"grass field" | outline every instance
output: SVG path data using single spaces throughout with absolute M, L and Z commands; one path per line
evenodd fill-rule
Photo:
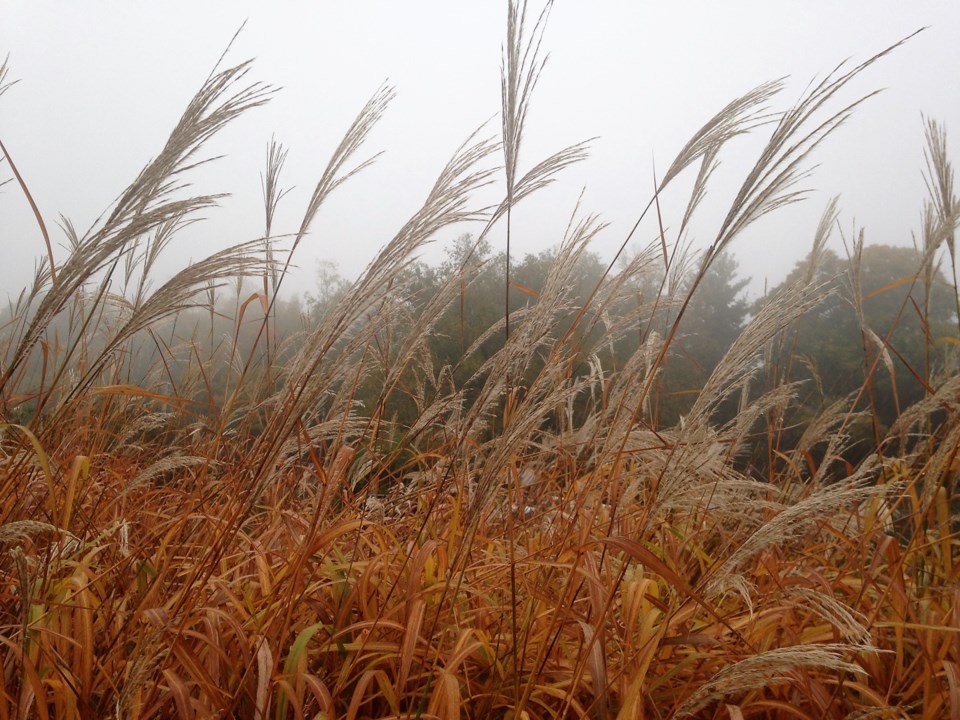
M 934 362 L 912 369 L 926 393 L 891 425 L 873 424 L 876 442 L 855 462 L 848 461 L 852 425 L 869 421 L 874 380 L 892 367 L 890 341 L 863 327 L 864 384 L 860 391 L 786 433 L 797 386 L 783 361 L 791 327 L 828 292 L 811 271 L 759 309 L 674 428 L 657 425 L 658 379 L 671 360 L 680 321 L 713 261 L 756 219 L 798 198 L 810 153 L 861 104 L 848 98 L 848 82 L 894 47 L 858 65 L 842 66 L 777 113 L 781 85 L 764 84 L 720 109 L 679 153 L 659 183 L 659 193 L 681 176 L 697 177 L 686 214 L 672 219 L 649 251 L 616 260 L 584 303 L 571 302 L 571 276 L 602 222 L 576 209 L 543 288 L 523 312 L 504 314 L 492 329 L 504 342 L 464 385 L 430 359 L 427 341 L 474 271 L 468 266 L 411 315 L 405 271 L 417 250 L 443 229 L 472 220 L 480 239 L 505 226 L 509 253 L 512 211 L 589 152 L 577 144 L 526 168 L 518 160 L 539 71 L 545 17 L 511 3 L 504 51 L 502 127 L 493 139 L 479 131 L 454 153 L 425 202 L 322 318 L 288 337 L 277 328 L 283 273 L 329 194 L 365 165 L 361 147 L 393 96 L 385 86 L 362 109 L 318 181 L 299 228 L 284 235 L 271 226 L 282 188 L 283 148 L 272 144 L 265 176 L 266 227 L 263 236 L 187 266 L 163 283 L 150 282 L 168 242 L 218 197 L 191 195 L 186 181 L 207 140 L 229 122 L 270 99 L 271 88 L 249 80 L 250 63 L 216 69 L 189 105 L 167 143 L 91 230 L 82 236 L 66 225 L 68 254 L 56 263 L 44 221 L 36 214 L 47 260 L 4 315 L 0 353 L 0 718 L 803 718 L 960 718 L 960 612 L 954 512 L 960 441 L 960 375 Z M 945 134 L 930 121 L 927 152 L 930 195 L 919 236 L 921 257 L 903 313 L 921 316 L 940 254 L 952 261 L 958 212 Z M 727 142 L 748 132 L 768 138 L 703 254 L 690 264 L 677 249 Z M 691 284 L 664 283 L 656 297 L 636 303 L 634 280 L 658 263 L 669 274 L 683 266 Z M 242 276 L 259 288 L 227 318 L 213 300 Z M 838 207 L 831 203 L 811 236 L 813 266 L 834 230 Z M 604 368 L 601 350 L 623 338 L 641 338 L 626 364 Z M 15 166 L 15 148 L 3 148 L 11 186 L 34 203 Z M 416 407 L 415 420 L 400 422 L 386 410 L 399 395 Z M 486 209 L 473 204 L 477 189 L 502 187 L 502 202 Z M 762 470 L 738 461 L 747 446 L 762 448 Z M 931 354 L 958 341 L 927 332 Z M 654 331 L 647 320 L 665 306 L 672 320 Z M 718 407 L 740 402 L 732 420 L 718 421 Z M 375 403 L 356 401 L 372 381 L 379 394 Z M 642 214 L 660 213 L 655 195 Z

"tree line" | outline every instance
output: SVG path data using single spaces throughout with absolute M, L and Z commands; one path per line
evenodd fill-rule
M 852 259 L 826 249 L 812 271 L 827 297 L 771 344 L 758 371 L 758 384 L 743 391 L 754 396 L 774 385 L 794 383 L 796 398 L 788 415 L 775 422 L 789 445 L 810 421 L 841 400 L 865 412 L 848 425 L 861 455 L 874 448 L 905 408 L 924 397 L 939 379 L 954 372 L 957 340 L 957 293 L 943 271 L 911 246 L 859 245 Z M 727 252 L 715 258 L 689 299 L 697 258 L 670 264 L 652 258 L 634 258 L 641 272 L 631 272 L 615 303 L 604 303 L 603 317 L 591 317 L 591 296 L 611 280 L 607 266 L 595 253 L 578 254 L 564 306 L 555 308 L 550 334 L 573 333 L 570 375 L 598 377 L 595 393 L 581 393 L 569 407 L 574 424 L 603 402 L 603 378 L 624 369 L 641 348 L 665 338 L 683 307 L 678 329 L 652 387 L 648 422 L 655 428 L 670 428 L 682 423 L 705 384 L 735 340 L 769 299 L 811 271 L 811 257 L 797 263 L 782 283 L 758 299 L 747 296 L 748 278 L 740 277 L 736 258 Z M 403 300 L 388 309 L 396 315 L 371 347 L 364 348 L 366 369 L 358 378 L 352 414 L 402 428 L 416 423 L 428 393 L 441 382 L 462 391 L 465 403 L 473 402 L 505 337 L 505 297 L 509 298 L 509 312 L 519 318 L 538 304 L 559 250 L 550 249 L 513 261 L 509 293 L 505 293 L 506 255 L 467 234 L 453 240 L 439 265 L 412 260 L 394 281 Z M 295 354 L 299 342 L 345 295 L 350 285 L 329 261 L 319 262 L 315 289 L 301 298 L 268 300 L 269 294 L 238 285 L 211 291 L 206 301 L 144 332 L 135 352 L 126 353 L 111 370 L 111 382 L 145 386 L 189 401 L 196 416 L 216 416 L 237 394 L 265 397 L 285 383 L 284 362 Z M 385 393 L 394 354 L 430 302 L 451 283 L 456 291 L 423 340 L 416 365 L 403 370 Z M 92 328 L 66 313 L 48 330 L 48 350 L 83 340 L 84 351 L 92 353 L 122 315 L 122 304 L 117 304 L 117 318 L 102 316 Z M 44 386 L 43 354 L 39 349 L 24 374 L 28 385 Z M 738 414 L 738 398 L 728 397 L 714 412 L 714 422 L 722 424 Z M 544 351 L 527 367 L 526 376 L 513 379 L 520 392 L 549 359 Z M 254 428 L 266 420 L 266 406 L 261 417 L 249 413 L 241 420 Z M 18 414 L 28 418 L 34 408 L 25 395 Z M 746 461 L 763 464 L 761 441 L 755 456 Z
M 782 432 L 789 434 L 839 400 L 854 402 L 857 409 L 871 411 L 851 426 L 864 453 L 882 437 L 904 408 L 921 399 L 937 379 L 954 371 L 957 330 L 956 291 L 941 269 L 912 247 L 866 245 L 856 249 L 857 257 L 843 257 L 828 248 L 816 264 L 816 278 L 828 296 L 770 346 L 760 375 L 769 383 L 795 382 L 798 396 Z M 477 381 L 477 372 L 504 343 L 506 255 L 465 234 L 454 241 L 439 266 L 414 261 L 405 272 L 411 317 L 452 277 L 463 276 L 460 290 L 428 338 L 433 367 L 450 367 L 452 382 L 461 385 Z M 706 381 L 736 339 L 766 301 L 810 271 L 810 257 L 798 262 L 784 281 L 759 298 L 747 297 L 748 278 L 740 277 L 736 257 L 726 252 L 715 259 L 685 308 L 677 334 L 656 383 L 653 422 L 661 428 L 680 423 Z M 633 308 L 624 301 L 621 313 L 639 315 L 634 331 L 608 343 L 584 342 L 594 357 L 578 357 L 573 372 L 616 372 L 655 333 L 667 333 L 691 284 L 692 272 L 671 271 L 650 262 L 632 281 Z M 515 260 L 511 268 L 510 313 L 521 313 L 538 301 L 557 250 L 547 250 Z M 586 253 L 579 260 L 567 315 L 571 321 L 604 278 L 607 267 L 596 254 Z M 331 263 L 321 263 L 318 272 L 318 291 L 305 297 L 305 311 L 316 320 L 348 286 Z M 417 408 L 411 389 L 392 398 L 386 413 L 401 423 L 412 422 Z M 717 412 L 716 422 L 725 422 L 737 413 L 737 403 L 731 398 Z M 617 321 L 609 316 L 591 327 L 596 334 Z M 378 392 L 376 377 L 370 377 L 365 392 L 370 398 Z

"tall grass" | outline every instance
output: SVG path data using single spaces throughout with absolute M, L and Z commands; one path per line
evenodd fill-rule
M 888 340 L 863 327 L 867 380 L 860 395 L 826 409 L 790 447 L 782 431 L 797 392 L 789 354 L 773 353 L 795 322 L 832 292 L 816 281 L 815 266 L 837 221 L 838 202 L 830 202 L 813 234 L 810 271 L 760 310 L 711 375 L 679 426 L 657 424 L 658 384 L 693 296 L 714 259 L 757 219 L 801 198 L 809 154 L 868 97 L 842 101 L 842 90 L 897 45 L 850 69 L 842 65 L 781 112 L 768 109 L 784 89 L 779 81 L 762 85 L 725 106 L 680 150 L 637 222 L 656 209 L 661 234 L 648 249 L 611 266 L 583 304 L 570 293 L 577 265 L 604 224 L 576 208 L 537 301 L 511 315 L 508 293 L 504 316 L 465 355 L 499 333 L 503 345 L 464 382 L 432 362 L 428 340 L 477 267 L 468 260 L 414 313 L 409 304 L 411 259 L 445 227 L 477 222 L 479 243 L 538 191 L 587 155 L 577 143 L 522 171 L 520 149 L 538 75 L 546 8 L 531 30 L 525 2 L 508 4 L 501 138 L 474 133 L 455 151 L 422 204 L 319 323 L 288 339 L 276 332 L 284 272 L 329 195 L 374 159 L 355 160 L 394 94 L 380 87 L 360 111 L 319 179 L 296 231 L 282 236 L 273 227 L 286 151 L 271 140 L 264 177 L 265 234 L 192 264 L 155 289 L 151 281 L 169 241 L 219 197 L 190 194 L 188 175 L 202 160 L 203 144 L 226 124 L 270 100 L 271 88 L 248 80 L 250 62 L 213 71 L 193 98 L 166 144 L 97 223 L 82 236 L 64 220 L 69 254 L 55 267 L 52 252 L 11 307 L 2 331 L 0 481 L 0 718 L 201 717 L 819 718 L 960 717 L 960 628 L 953 516 L 960 435 L 957 374 L 914 367 L 928 389 L 856 467 L 843 460 L 850 426 L 892 351 Z M 685 234 L 727 143 L 741 134 L 770 133 L 706 252 L 696 261 L 684 252 Z M 953 256 L 958 213 L 944 131 L 928 123 L 928 204 L 916 283 L 929 286 L 940 247 Z M 657 198 L 674 180 L 698 164 L 698 173 L 676 237 L 668 237 Z M 236 305 L 227 330 L 213 310 L 218 291 L 243 276 L 262 278 L 262 288 Z M 760 437 L 770 460 L 765 476 L 745 472 L 737 457 Z M 653 268 L 666 270 L 657 296 L 637 303 L 636 281 Z M 495 184 L 505 169 L 504 199 L 490 208 L 476 205 L 476 191 Z M 386 409 L 398 395 L 411 395 L 417 418 L 401 424 Z M 636 348 L 621 367 L 604 367 L 604 349 L 625 340 Z M 737 416 L 721 422 L 717 409 L 739 398 Z M 859 253 L 853 250 L 850 276 L 856 305 Z M 360 406 L 360 390 L 373 383 L 377 401 Z M 194 309 L 210 310 L 207 337 Z

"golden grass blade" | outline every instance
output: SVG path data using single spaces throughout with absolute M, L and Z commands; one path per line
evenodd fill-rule
M 715 620 L 729 627 L 727 623 L 714 607 L 709 603 L 684 579 L 651 551 L 640 543 L 632 539 L 620 536 L 613 536 L 602 539 L 603 543 L 621 550 L 669 582 L 686 597 L 692 600 L 706 610 Z M 737 636 L 737 631 L 730 628 Z
M 607 669 L 603 644 L 596 636 L 597 634 L 589 624 L 583 621 L 578 621 L 584 636 L 584 645 L 588 650 L 585 662 L 589 672 L 594 696 L 593 710 L 599 718 L 606 719 L 609 715 L 609 708 L 606 700 L 608 683 Z
M 960 666 L 955 662 L 947 661 L 943 661 L 943 669 L 948 682 L 949 694 L 950 720 L 960 720 Z
M 64 529 L 69 529 L 71 520 L 74 512 L 74 505 L 77 493 L 78 484 L 81 479 L 85 480 L 89 477 L 90 467 L 90 459 L 86 456 L 79 456 L 74 458 L 69 472 L 66 479 L 66 493 L 63 502 L 62 514 L 60 522 L 60 527 Z
M 0 644 L 6 645 L 10 651 L 10 657 L 19 664 L 20 675 L 19 694 L 16 698 L 10 697 L 11 704 L 15 703 L 15 709 L 18 718 L 28 717 L 31 713 L 31 708 L 34 708 L 38 718 L 42 720 L 49 720 L 50 716 L 46 703 L 39 700 L 45 696 L 44 685 L 34 663 L 28 655 L 24 653 L 24 648 L 17 645 L 4 636 L 0 634 Z

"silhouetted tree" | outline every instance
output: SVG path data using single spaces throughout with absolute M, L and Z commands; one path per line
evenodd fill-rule
M 833 291 L 828 299 L 806 315 L 786 337 L 773 358 L 783 375 L 813 380 L 803 401 L 808 411 L 858 390 L 868 379 L 867 388 L 859 407 L 872 409 L 882 426 L 891 423 L 903 408 L 921 398 L 931 377 L 944 362 L 945 345 L 936 339 L 955 334 L 953 288 L 939 271 L 935 272 L 926 310 L 924 298 L 925 292 L 920 253 L 911 247 L 876 245 L 863 247 L 860 257 L 851 262 L 827 250 L 815 277 Z M 797 264 L 782 285 L 772 292 L 792 283 L 808 272 L 809 258 Z M 858 303 L 862 311 L 863 327 L 857 313 Z

